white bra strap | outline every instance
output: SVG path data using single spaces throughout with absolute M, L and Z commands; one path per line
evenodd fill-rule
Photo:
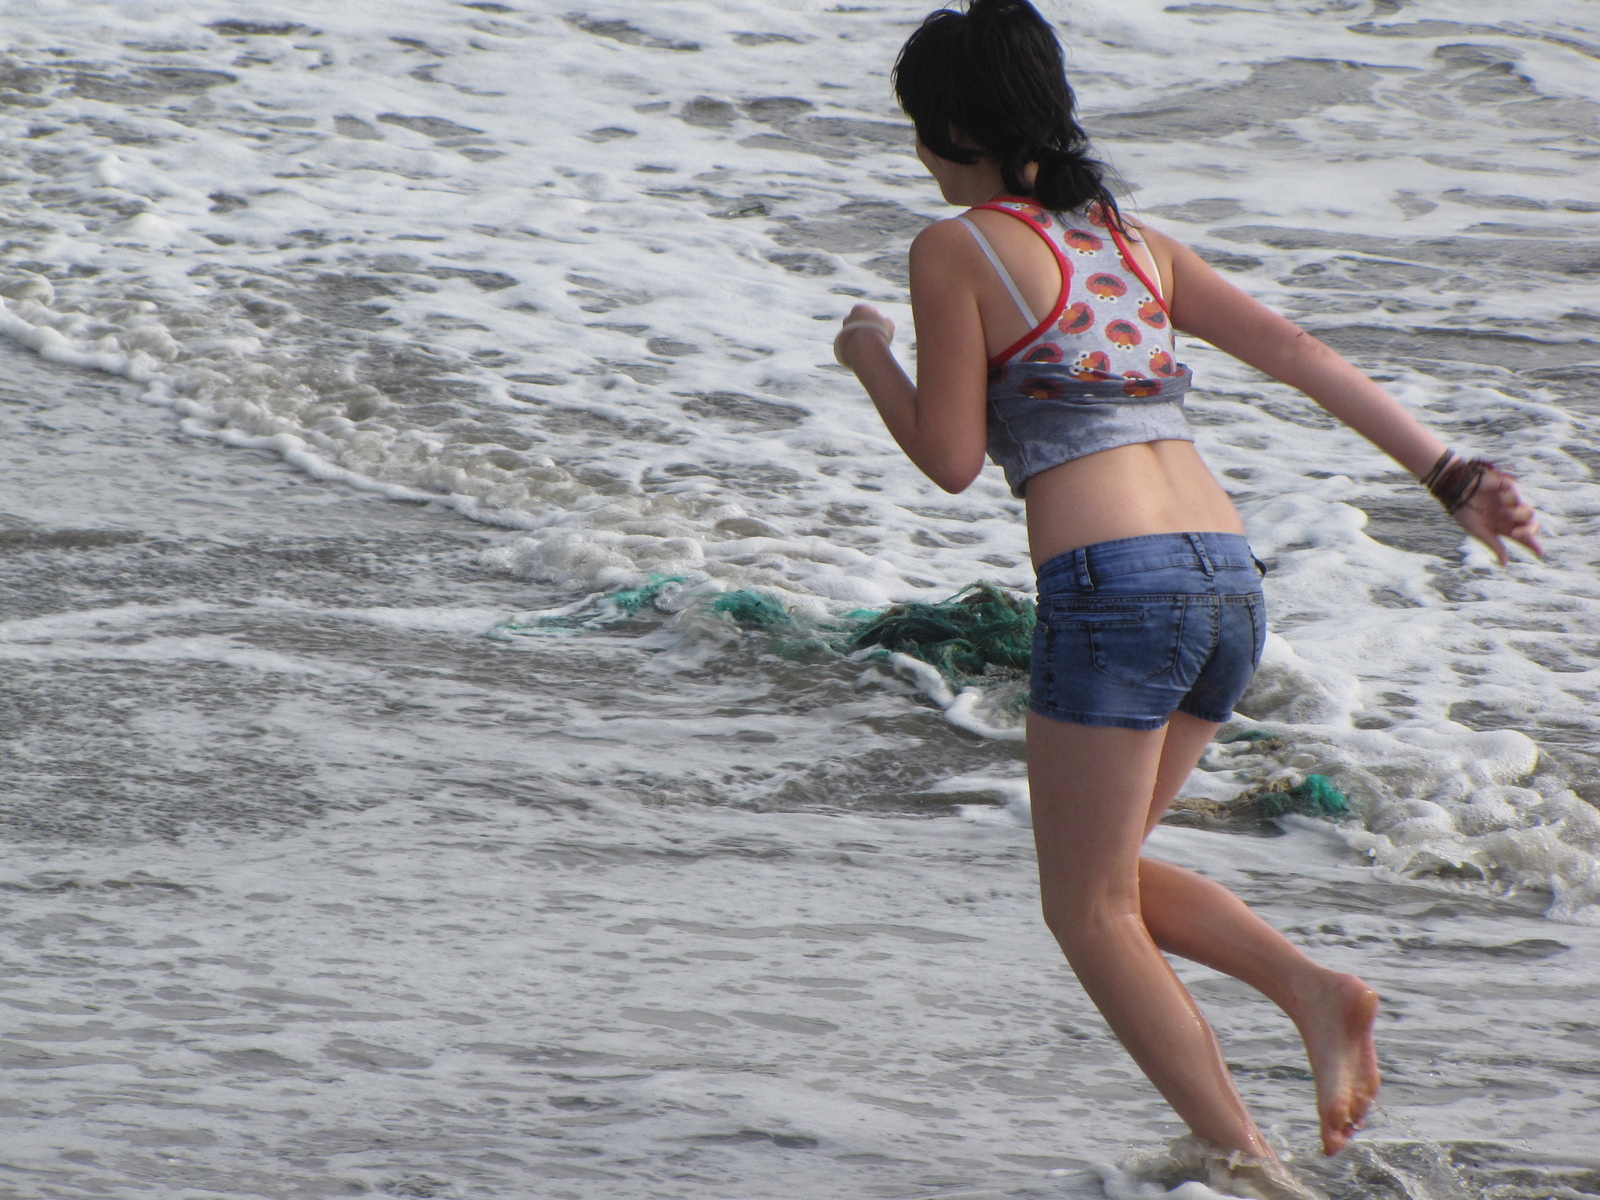
M 1039 322 L 1033 311 L 1024 298 L 1012 277 L 987 239 L 975 224 L 965 216 L 959 216 L 955 219 L 966 226 L 993 267 L 1027 322 L 1030 330 L 1038 326 Z

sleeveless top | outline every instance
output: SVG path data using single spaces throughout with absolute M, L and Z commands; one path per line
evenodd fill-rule
M 1194 440 L 1182 410 L 1182 398 L 1191 385 L 1191 370 L 1175 360 L 1170 314 L 1160 292 L 1131 257 L 1123 234 L 1108 225 L 1096 204 L 1084 210 L 1052 214 L 1030 201 L 1003 196 L 973 209 L 1002 212 L 1029 225 L 1048 244 L 1060 267 L 1062 286 L 1055 306 L 1042 321 L 1033 313 L 986 238 L 966 216 L 957 217 L 969 229 L 1026 318 L 1031 332 L 988 362 L 988 455 L 1003 468 L 1014 495 L 1022 498 L 1027 479 L 1043 470 L 1105 449 L 1166 439 Z

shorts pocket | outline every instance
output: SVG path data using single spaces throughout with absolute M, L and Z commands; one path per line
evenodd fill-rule
M 1054 634 L 1079 640 L 1095 670 L 1120 683 L 1135 687 L 1174 669 L 1182 636 L 1184 607 L 1181 603 L 1135 603 L 1100 601 L 1056 601 L 1047 618 Z

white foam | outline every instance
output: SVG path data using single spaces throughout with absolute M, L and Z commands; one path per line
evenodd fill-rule
M 920 222 L 947 213 L 910 155 L 885 77 L 910 13 L 738 1 L 652 5 L 628 41 L 585 31 L 566 14 L 397 3 L 378 15 L 288 0 L 273 16 L 317 32 L 233 39 L 207 28 L 235 10 L 199 3 L 6 5 L 17 61 L 52 70 L 64 54 L 131 91 L 113 100 L 63 81 L 0 113 L 0 173 L 13 220 L 0 277 L 0 331 L 47 358 L 143 381 L 191 434 L 277 454 L 306 473 L 411 502 L 428 500 L 513 533 L 485 556 L 487 567 L 589 593 L 677 574 L 714 592 L 755 587 L 806 616 L 946 595 L 979 578 L 1029 587 L 1020 509 L 992 469 L 956 499 L 916 475 L 827 349 L 835 321 L 861 293 L 910 328 L 892 258 Z M 1201 345 L 1183 344 L 1202 384 L 1191 403 L 1201 447 L 1238 499 L 1257 552 L 1275 563 L 1266 585 L 1277 633 L 1245 710 L 1295 745 L 1282 760 L 1209 770 L 1192 785 L 1207 797 L 1309 772 L 1288 762 L 1303 754 L 1357 800 L 1364 848 L 1386 869 L 1549 889 L 1555 915 L 1588 920 L 1597 850 L 1576 793 L 1587 756 L 1530 758 L 1530 745 L 1594 741 L 1595 493 L 1581 454 L 1597 434 L 1590 416 L 1511 360 L 1460 373 L 1426 337 L 1416 359 L 1371 355 L 1395 392 L 1469 448 L 1513 460 L 1547 516 L 1553 560 L 1492 571 L 1385 461 L 1350 432 L 1317 428 L 1306 401 Z M 1596 317 L 1591 287 L 1537 256 L 1592 241 L 1595 169 L 1544 116 L 1587 104 L 1580 18 L 1530 0 L 1511 23 L 1485 2 L 1454 6 L 1451 17 L 1495 32 L 1376 36 L 1343 8 L 1285 1 L 1249 12 L 1092 0 L 1058 7 L 1086 114 L 1113 134 L 1102 146 L 1159 224 L 1234 262 L 1251 292 L 1322 327 L 1385 330 L 1398 339 L 1474 331 L 1570 342 Z M 1231 120 L 1205 90 L 1267 79 L 1236 103 L 1315 92 L 1272 75 L 1313 59 L 1361 76 L 1367 91 L 1223 137 L 1121 137 L 1119 114 L 1183 103 Z M 1467 43 L 1516 64 L 1501 82 L 1521 96 L 1494 121 L 1464 96 L 1448 47 Z M 1009 698 L 963 693 L 899 664 L 960 727 L 992 738 L 1018 736 Z M 738 635 L 681 612 L 659 640 L 695 662 Z M 140 92 L 141 69 L 180 62 L 219 75 L 178 93 Z M 1377 289 L 1321 286 L 1346 271 L 1388 271 L 1420 242 L 1432 248 Z M 776 95 L 814 106 L 787 126 L 749 103 Z M 1396 549 L 1397 514 L 1433 540 Z M 1231 216 L 1184 218 L 1194 200 Z M 1537 793 L 1539 804 L 1506 801 L 1506 786 Z M 1530 266 L 1493 247 L 1527 246 Z M 794 38 L 748 44 L 751 30 Z
M 1210 1200 L 1221 1197 L 1245 1197 L 1251 1200 L 1326 1200 L 1325 1194 L 1313 1188 L 1280 1161 L 1266 1160 L 1224 1150 L 1191 1135 L 1176 1140 L 1165 1152 L 1144 1155 L 1123 1166 L 1098 1165 L 1097 1169 L 1109 1200 L 1157 1200 L 1162 1197 L 1174 1197 L 1178 1200 Z

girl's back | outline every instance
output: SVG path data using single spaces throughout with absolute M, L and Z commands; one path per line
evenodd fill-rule
M 1173 438 L 1123 445 L 1066 461 L 1029 476 L 1025 488 L 1031 552 L 1036 565 L 1058 554 L 1096 542 L 1146 534 L 1190 531 L 1243 532 L 1230 500 L 1188 440 Z M 974 309 L 981 325 L 986 362 L 993 362 L 1031 332 L 1018 304 L 969 231 L 958 219 L 930 225 L 913 246 L 913 292 L 944 292 L 933 303 L 956 311 Z M 1041 318 L 1060 307 L 1063 273 L 1048 242 L 1025 222 L 1003 212 L 979 208 L 965 214 L 991 246 L 1029 309 Z M 1160 290 L 1169 307 L 1172 302 L 1172 263 L 1159 261 L 1131 225 L 1127 241 L 1133 266 Z M 919 269 L 933 257 L 966 285 L 955 290 L 918 288 Z M 943 348 L 922 336 L 925 302 L 918 307 L 920 361 L 924 370 L 938 371 Z M 1068 283 L 1067 308 L 1093 301 L 1085 286 L 1092 273 L 1079 271 Z

